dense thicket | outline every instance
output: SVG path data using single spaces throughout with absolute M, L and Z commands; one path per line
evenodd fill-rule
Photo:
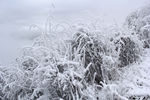
M 128 17 L 126 22 L 128 27 L 132 32 L 128 30 L 126 31 L 122 31 L 118 29 L 120 31 L 110 32 L 100 32 L 96 30 L 87 30 L 83 27 L 76 30 L 69 31 L 71 36 L 73 33 L 73 36 L 66 39 L 60 38 L 60 34 L 55 36 L 51 33 L 52 34 L 43 34 L 37 38 L 35 40 L 32 46 L 23 49 L 21 54 L 16 60 L 16 64 L 10 67 L 0 66 L 0 98 L 3 100 L 124 100 L 131 99 L 132 96 L 129 97 L 124 95 L 126 93 L 124 87 L 127 84 L 122 84 L 118 90 L 115 84 L 119 84 L 118 81 L 123 73 L 123 69 L 135 63 L 139 60 L 143 50 L 142 45 L 143 41 L 149 44 L 149 28 L 145 28 L 149 26 L 149 11 L 147 11 L 148 7 L 146 10 L 142 10 L 138 16 L 136 11 Z M 143 19 L 148 24 L 143 24 Z M 143 36 L 147 36 L 144 39 Z M 146 43 L 144 47 L 147 47 Z M 130 34 L 135 33 L 137 34 Z
M 144 48 L 149 48 L 150 44 L 150 7 L 149 5 L 145 7 L 143 7 L 143 8 L 136 11 L 132 13 L 126 18 L 126 22 L 125 23 L 127 26 L 132 32 L 132 34 L 138 34 L 139 39 L 143 41 L 144 43 Z

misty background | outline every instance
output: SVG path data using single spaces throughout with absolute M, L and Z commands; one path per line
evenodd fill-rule
M 117 22 L 118 25 L 121 25 L 124 21 L 127 15 L 131 12 L 143 6 L 148 4 L 150 1 L 148 0 L 0 0 L 0 64 L 9 65 L 7 64 L 11 63 L 23 47 L 27 45 L 31 45 L 32 42 L 34 38 L 41 34 L 41 32 L 37 30 L 32 31 L 28 28 L 32 25 L 36 25 L 42 28 L 44 28 L 44 27 L 46 20 L 49 16 L 53 16 L 54 17 L 53 21 L 63 21 L 74 22 L 79 19 L 81 19 L 87 21 L 93 20 L 95 18 L 93 17 L 102 19 L 107 23 Z

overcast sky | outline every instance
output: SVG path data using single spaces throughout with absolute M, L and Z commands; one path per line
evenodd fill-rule
M 69 20 L 73 20 L 73 21 L 79 18 L 84 19 L 88 18 L 90 20 L 94 19 L 91 17 L 94 16 L 101 17 L 105 20 L 116 20 L 118 24 L 119 23 L 122 23 L 127 15 L 131 12 L 149 3 L 150 3 L 149 0 L 0 0 L 0 63 L 8 63 L 8 58 L 13 58 L 17 53 L 20 49 L 22 46 L 27 45 L 31 42 L 30 39 L 30 35 L 36 36 L 36 35 L 29 31 L 29 27 L 33 24 L 35 24 L 41 27 L 43 27 L 48 16 L 54 16 L 55 20 L 63 20 L 67 21 Z

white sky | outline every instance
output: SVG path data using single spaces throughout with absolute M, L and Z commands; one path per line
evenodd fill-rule
M 33 33 L 29 31 L 28 27 L 33 24 L 35 24 L 39 26 L 44 26 L 46 18 L 50 15 L 53 15 L 55 18 L 55 20 L 65 20 L 65 21 L 69 20 L 73 20 L 73 21 L 79 18 L 81 19 L 85 19 L 92 20 L 93 16 L 100 17 L 107 21 L 110 20 L 116 20 L 118 24 L 119 23 L 123 23 L 125 19 L 126 16 L 131 12 L 149 3 L 150 3 L 150 1 L 148 0 L 0 0 L 0 63 L 1 63 L 5 64 L 10 62 L 7 60 L 14 58 L 17 54 L 22 46 L 30 44 L 30 39 L 27 39 L 31 36 L 29 35 L 34 35 Z

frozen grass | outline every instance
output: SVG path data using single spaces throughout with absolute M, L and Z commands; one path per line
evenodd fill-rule
M 10 67 L 0 66 L 0 95 L 2 100 L 129 100 L 148 100 L 150 91 L 149 83 L 150 79 L 148 70 L 150 66 L 148 61 L 150 60 L 149 56 L 143 58 L 144 54 L 143 42 L 139 39 L 137 34 L 131 34 L 132 32 L 128 30 L 122 30 L 115 25 L 111 27 L 107 28 L 101 28 L 98 25 L 94 26 L 92 25 L 86 26 L 83 24 L 70 25 L 66 23 L 63 25 L 59 24 L 52 27 L 52 22 L 46 26 L 46 31 L 34 40 L 32 47 L 25 47 L 22 51 L 21 55 L 16 59 L 16 64 Z M 149 54 L 149 51 L 146 53 Z

